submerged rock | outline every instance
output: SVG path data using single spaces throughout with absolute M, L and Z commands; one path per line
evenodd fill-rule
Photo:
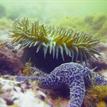
M 22 69 L 23 65 L 21 61 L 20 57 L 17 57 L 19 56 L 15 53 L 11 51 L 13 50 L 11 50 L 6 47 L 0 47 L 0 74 L 11 74 L 12 75 L 19 74 L 20 70 Z
M 40 90 L 36 89 L 39 88 L 34 84 L 32 84 L 29 88 L 29 84 L 16 82 L 15 80 L 9 80 L 8 78 L 8 80 L 4 78 L 0 78 L 0 91 L 1 89 L 0 96 L 0 105 L 1 103 L 0 107 L 11 107 L 9 106 L 14 107 L 52 107 L 51 104 L 45 99 L 49 99 L 48 98 L 45 93 L 44 93 Z M 41 99 L 43 98 L 44 96 L 44 99 Z M 42 95 L 42 98 L 41 97 Z M 1 106 L 2 105 L 4 106 Z
M 0 107 L 8 107 L 6 104 L 5 100 L 1 98 L 0 99 Z

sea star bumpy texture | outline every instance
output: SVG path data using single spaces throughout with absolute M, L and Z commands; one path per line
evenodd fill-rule
M 107 85 L 107 81 L 104 78 L 104 77 L 94 72 L 88 68 L 81 65 L 77 63 L 71 62 L 70 63 L 66 63 L 62 64 L 54 69 L 50 74 L 44 76 L 38 77 L 34 77 L 34 78 L 32 77 L 28 79 L 38 79 L 38 80 L 40 84 L 39 84 L 41 88 L 50 89 L 58 89 L 56 88 L 61 87 L 65 88 L 62 86 L 67 85 L 69 87 L 70 91 L 70 102 L 69 107 L 81 107 L 81 105 L 82 105 L 86 90 L 89 86 L 96 85 Z

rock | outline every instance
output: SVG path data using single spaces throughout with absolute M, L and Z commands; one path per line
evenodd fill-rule
M 100 53 L 103 59 L 107 62 L 107 43 L 100 43 L 97 47 L 97 49 Z
M 106 60 L 105 60 L 101 58 L 99 58 L 99 59 L 95 61 L 91 61 L 90 64 L 90 68 L 95 69 L 95 71 L 98 71 L 107 70 L 107 64 Z
M 0 47 L 0 74 L 4 74 L 2 75 L 7 74 L 11 74 L 12 75 L 19 74 L 22 68 L 23 68 L 23 63 L 22 65 L 21 58 L 15 53 L 11 51 L 13 50 L 6 48 L 8 47 Z
M 0 107 L 8 107 L 6 104 L 5 100 L 1 98 L 0 99 Z
M 0 30 L 0 40 L 5 41 L 7 40 L 8 42 L 10 40 L 9 35 L 10 37 L 10 33 L 9 30 Z
M 107 70 L 107 43 L 100 43 L 97 47 L 97 51 L 99 52 L 101 56 L 99 56 L 98 55 L 97 60 L 91 60 L 89 66 L 87 66 L 93 69 L 94 67 L 96 72 L 97 71 Z
M 2 103 L 6 105 L 10 105 L 13 107 L 12 105 L 17 105 L 15 107 L 52 107 L 50 104 L 50 102 L 45 99 L 48 99 L 47 95 L 44 93 L 39 89 L 38 88 L 36 85 L 37 84 L 32 84 L 32 85 L 29 89 L 25 87 L 23 87 L 24 84 L 27 85 L 29 84 L 24 83 L 20 83 L 14 80 L 9 80 L 8 78 L 8 80 L 4 78 L 1 77 L 0 80 L 0 88 L 1 86 L 0 90 L 1 90 L 0 96 L 1 100 L 0 98 L 0 104 L 1 104 Z M 0 106 L 1 107 L 5 107 L 5 106 L 2 106 L 1 105 Z M 43 98 L 44 96 L 44 99 L 41 99 L 41 97 Z M 10 106 L 7 106 L 6 107 L 10 107 Z M 10 86 L 7 85 L 10 84 Z
M 107 51 L 107 43 L 100 43 L 97 47 L 98 50 L 101 51 Z

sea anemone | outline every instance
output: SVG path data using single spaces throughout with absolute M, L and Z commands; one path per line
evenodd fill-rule
M 13 30 L 13 36 L 12 34 L 13 43 L 17 44 L 21 44 L 21 48 L 22 46 L 25 50 L 23 57 L 24 62 L 25 61 L 28 61 L 30 57 L 34 65 L 46 71 L 46 72 L 50 72 L 52 70 L 57 66 L 65 62 L 71 62 L 69 61 L 79 62 L 83 62 L 87 63 L 90 59 L 96 59 L 96 54 L 99 55 L 99 54 L 96 50 L 96 46 L 99 42 L 97 39 L 90 35 L 82 32 L 75 32 L 77 31 L 70 29 L 72 28 L 67 29 L 59 27 L 53 27 L 44 25 L 39 23 L 38 21 L 33 23 L 27 19 L 21 19 L 23 20 L 18 20 L 14 23 Z

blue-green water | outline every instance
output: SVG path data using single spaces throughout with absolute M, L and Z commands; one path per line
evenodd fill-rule
M 55 18 L 60 18 L 64 16 L 81 16 L 79 17 L 86 16 L 92 14 L 103 14 L 107 13 L 107 0 L 0 0 L 0 5 L 2 5 L 6 8 L 7 14 L 6 12 L 7 16 L 9 16 L 13 15 L 15 18 L 15 15 L 19 17 L 22 16 L 38 17 L 40 19 L 47 20 L 48 18 L 48 20 L 54 17 Z

